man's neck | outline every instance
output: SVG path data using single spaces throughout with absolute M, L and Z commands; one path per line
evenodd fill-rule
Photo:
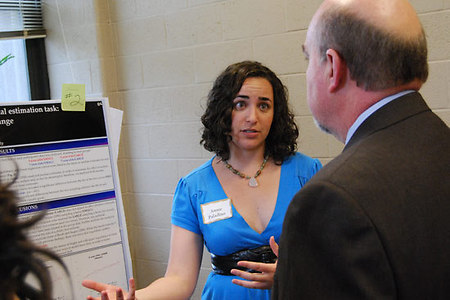
M 372 114 L 385 105 L 394 100 L 404 95 L 415 91 L 413 90 L 405 90 L 407 91 L 402 91 L 384 98 L 374 104 L 367 109 L 361 114 L 358 117 L 349 129 L 347 133 L 345 143 L 346 145 L 355 132 L 364 121 Z

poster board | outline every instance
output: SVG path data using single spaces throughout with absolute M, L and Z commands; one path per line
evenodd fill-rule
M 90 279 L 128 288 L 128 279 L 132 276 L 131 261 L 116 162 L 120 121 L 113 123 L 109 119 L 112 111 L 106 98 L 87 100 L 85 110 L 81 112 L 65 111 L 61 110 L 61 101 L 54 100 L 6 103 L 0 103 L 0 178 L 2 183 L 8 182 L 18 174 L 17 179 L 11 187 L 18 194 L 19 219 L 27 219 L 46 210 L 46 216 L 29 231 L 29 237 L 40 246 L 51 249 L 62 257 L 70 272 L 70 279 L 65 275 L 63 270 L 53 261 L 46 262 L 52 275 L 54 291 L 54 299 L 85 299 L 88 294 L 97 295 L 81 286 L 82 279 Z M 73 285 L 73 296 L 70 286 Z

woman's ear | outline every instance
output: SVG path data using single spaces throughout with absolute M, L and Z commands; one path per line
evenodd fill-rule
M 340 89 L 345 82 L 346 78 L 347 71 L 347 67 L 345 62 L 336 50 L 332 49 L 328 49 L 326 52 L 327 62 L 327 69 L 328 83 L 329 81 L 328 88 L 329 92 L 335 92 Z

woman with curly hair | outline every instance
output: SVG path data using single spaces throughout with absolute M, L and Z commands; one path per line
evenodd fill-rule
M 213 268 L 203 290 L 202 299 L 270 299 L 274 273 L 276 266 L 277 242 L 280 236 L 285 212 L 294 195 L 321 167 L 321 162 L 296 152 L 298 129 L 288 105 L 287 92 L 280 80 L 270 69 L 255 61 L 243 61 L 229 66 L 216 79 L 208 96 L 207 107 L 201 119 L 204 126 L 201 143 L 207 150 L 216 154 L 210 160 L 180 180 L 174 195 L 172 211 L 172 231 L 169 261 L 165 276 L 157 280 L 145 288 L 126 295 L 126 299 L 167 299 L 188 299 L 192 294 L 196 285 L 202 258 L 203 244 L 210 251 Z M 121 290 L 114 287 L 90 281 L 83 281 L 85 286 L 102 292 L 102 300 L 124 296 Z
M 18 210 L 15 193 L 9 187 L 15 182 L 15 178 L 13 181 L 7 184 L 0 183 L 0 236 L 1 240 L 0 251 L 0 300 L 14 300 L 18 299 L 23 300 L 48 300 L 53 299 L 52 294 L 52 287 L 49 272 L 44 260 L 54 260 L 59 263 L 68 275 L 68 271 L 65 265 L 59 257 L 49 250 L 38 247 L 28 240 L 25 231 L 31 227 L 43 217 L 43 214 L 22 222 L 18 220 Z M 37 281 L 37 284 L 32 284 L 27 280 L 33 276 Z

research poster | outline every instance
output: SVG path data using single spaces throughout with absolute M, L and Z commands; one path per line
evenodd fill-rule
M 119 141 L 110 135 L 112 126 L 108 122 L 108 101 L 104 98 L 86 101 L 85 111 L 62 111 L 60 101 L 35 101 L 19 103 L 0 103 L 0 177 L 2 184 L 17 178 L 11 187 L 17 193 L 20 219 L 24 220 L 45 211 L 45 217 L 29 231 L 29 237 L 40 246 L 51 249 L 62 257 L 70 272 L 69 278 L 56 263 L 50 261 L 46 262 L 52 274 L 54 293 L 54 299 L 85 299 L 87 295 L 97 295 L 80 286 L 83 279 L 91 279 L 128 288 L 128 279 L 132 273 L 130 256 L 119 183 L 113 149 L 113 141 Z

